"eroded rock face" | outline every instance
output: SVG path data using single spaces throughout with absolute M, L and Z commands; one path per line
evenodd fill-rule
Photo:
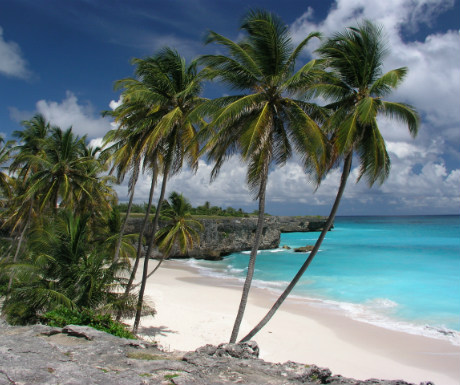
M 414 385 L 400 380 L 394 381 L 375 380 L 359 381 L 339 376 L 332 376 L 329 369 L 292 362 L 281 364 L 274 364 L 258 359 L 259 347 L 252 341 L 241 344 L 222 344 L 218 346 L 207 345 L 189 353 L 170 353 L 162 351 L 154 344 L 146 342 L 119 338 L 88 327 L 70 325 L 62 329 L 39 325 L 27 327 L 11 327 L 0 320 L 0 385 L 24 384 L 45 385 L 63 384 L 74 385 L 108 384 L 113 385 L 161 384 L 166 385 L 225 385 L 232 384 L 275 385 L 325 384 L 338 385 Z
M 200 241 L 196 243 L 192 249 L 188 251 L 186 255 L 181 254 L 177 248 L 172 250 L 171 257 L 176 258 L 186 258 L 190 257 L 200 259 L 204 259 L 217 260 L 230 253 L 250 250 L 254 241 L 257 224 L 257 217 L 241 218 L 222 218 L 199 219 L 205 229 L 200 234 Z M 279 247 L 280 241 L 280 236 L 282 232 L 297 232 L 320 231 L 325 222 L 326 218 L 322 217 L 309 217 L 267 216 L 264 221 L 264 225 L 262 233 L 262 237 L 259 249 L 263 250 L 275 248 Z M 142 220 L 141 218 L 135 218 L 128 221 L 126 233 L 135 233 L 140 231 Z M 148 233 L 152 231 L 151 226 L 149 226 Z M 153 257 L 161 255 L 155 252 Z

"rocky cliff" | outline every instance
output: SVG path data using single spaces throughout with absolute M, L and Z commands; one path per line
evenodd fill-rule
M 156 345 L 144 341 L 122 339 L 88 327 L 70 325 L 62 329 L 39 325 L 24 327 L 11 327 L 0 320 L 0 385 L 26 384 L 43 385 L 90 385 L 94 384 L 127 385 L 220 385 L 241 384 L 264 385 L 312 385 L 319 384 L 342 385 L 414 385 L 400 380 L 393 381 L 375 380 L 359 381 L 331 374 L 330 370 L 311 365 L 289 362 L 282 364 L 272 364 L 257 358 L 259 349 L 255 342 L 214 346 L 208 345 L 188 353 L 182 352 L 169 353 L 158 349 Z
M 257 224 L 257 217 L 241 218 L 231 218 L 223 217 L 221 218 L 206 218 L 198 220 L 203 224 L 204 229 L 200 235 L 200 241 L 196 243 L 192 249 L 188 251 L 186 255 L 182 255 L 177 249 L 173 251 L 171 257 L 178 258 L 190 257 L 200 259 L 209 259 L 213 260 L 220 259 L 224 256 L 234 252 L 250 250 L 254 240 Z M 280 234 L 283 232 L 299 232 L 320 231 L 325 223 L 326 217 L 310 217 L 268 216 L 265 218 L 260 249 L 270 249 L 279 247 L 280 241 Z M 130 218 L 127 225 L 126 233 L 136 233 L 140 231 L 142 220 L 141 218 Z M 149 236 L 151 232 L 151 224 L 148 230 Z

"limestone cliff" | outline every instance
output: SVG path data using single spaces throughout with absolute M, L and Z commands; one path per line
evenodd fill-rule
M 173 250 L 171 257 L 178 258 L 190 257 L 200 259 L 220 259 L 224 256 L 234 252 L 250 250 L 254 240 L 257 224 L 257 217 L 239 218 L 233 218 L 223 217 L 221 218 L 205 218 L 200 220 L 204 228 L 200 235 L 200 240 L 186 255 L 182 255 L 178 250 Z M 265 218 L 260 249 L 270 249 L 279 247 L 280 243 L 280 236 L 282 232 L 299 232 L 320 231 L 324 225 L 326 217 L 308 217 L 268 216 Z M 142 222 L 142 218 L 133 218 L 128 221 L 126 233 L 139 233 Z M 148 231 L 149 237 L 151 232 L 151 226 L 150 225 Z

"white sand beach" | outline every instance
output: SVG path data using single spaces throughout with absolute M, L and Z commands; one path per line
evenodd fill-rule
M 259 345 L 262 359 L 273 362 L 284 362 L 288 360 L 330 368 L 332 373 L 363 380 L 370 378 L 399 379 L 418 384 L 423 381 L 432 381 L 437 385 L 460 385 L 460 347 L 442 340 L 393 331 L 362 322 L 356 321 L 334 310 L 303 301 L 293 299 L 286 301 L 276 315 L 254 339 Z M 240 288 L 232 287 L 226 281 L 202 276 L 181 262 L 167 260 L 156 274 L 149 279 L 146 289 L 147 300 L 155 305 L 157 312 L 156 317 L 143 317 L 139 333 L 158 342 L 167 350 L 190 351 L 206 344 L 217 344 L 228 341 L 241 294 Z M 259 321 L 275 300 L 267 290 L 252 288 L 240 334 L 240 339 Z M 151 268 L 157 264 L 152 260 Z

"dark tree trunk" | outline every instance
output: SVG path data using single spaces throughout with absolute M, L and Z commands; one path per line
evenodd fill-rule
M 242 295 L 236 319 L 233 328 L 230 340 L 230 343 L 235 343 L 237 338 L 247 303 L 250 289 L 255 268 L 257 253 L 260 243 L 264 222 L 265 200 L 266 187 L 268 176 L 268 164 L 266 164 L 261 182 L 259 197 L 259 210 L 258 215 L 257 228 L 253 246 L 252 247 L 248 265 L 248 269 L 243 288 Z
M 137 334 L 138 329 L 142 312 L 143 300 L 147 279 L 149 260 L 154 244 L 155 240 L 155 235 L 158 227 L 159 219 L 161 208 L 164 198 L 169 171 L 169 168 L 166 168 L 164 172 L 161 191 L 154 220 L 152 232 L 148 246 L 148 248 L 144 258 L 143 274 L 140 288 L 139 293 L 135 319 L 133 327 L 133 333 Z
M 118 262 L 123 236 L 127 221 L 131 211 L 135 191 L 135 187 L 138 179 L 139 165 L 136 165 L 133 171 L 133 175 L 131 179 L 131 184 L 130 195 L 126 214 L 123 220 L 120 230 L 116 245 L 114 257 L 113 259 L 115 263 Z
M 131 291 L 138 267 L 141 255 L 142 255 L 143 239 L 144 235 L 149 219 L 153 198 L 155 187 L 157 175 L 157 167 L 154 167 L 152 176 L 152 180 L 149 194 L 149 198 L 147 208 L 142 225 L 139 235 L 138 242 L 136 257 L 128 282 L 126 286 L 124 296 L 123 298 L 126 299 Z M 122 314 L 122 310 L 120 309 L 117 314 L 116 320 L 120 321 Z
M 332 224 L 339 206 L 341 198 L 345 189 L 346 183 L 350 172 L 352 160 L 352 152 L 345 159 L 339 189 L 334 203 L 327 221 L 314 247 L 309 256 L 285 290 L 278 299 L 266 315 L 252 331 L 241 340 L 241 343 L 249 340 L 257 334 L 270 320 L 295 286 L 309 266 L 316 254 Z

